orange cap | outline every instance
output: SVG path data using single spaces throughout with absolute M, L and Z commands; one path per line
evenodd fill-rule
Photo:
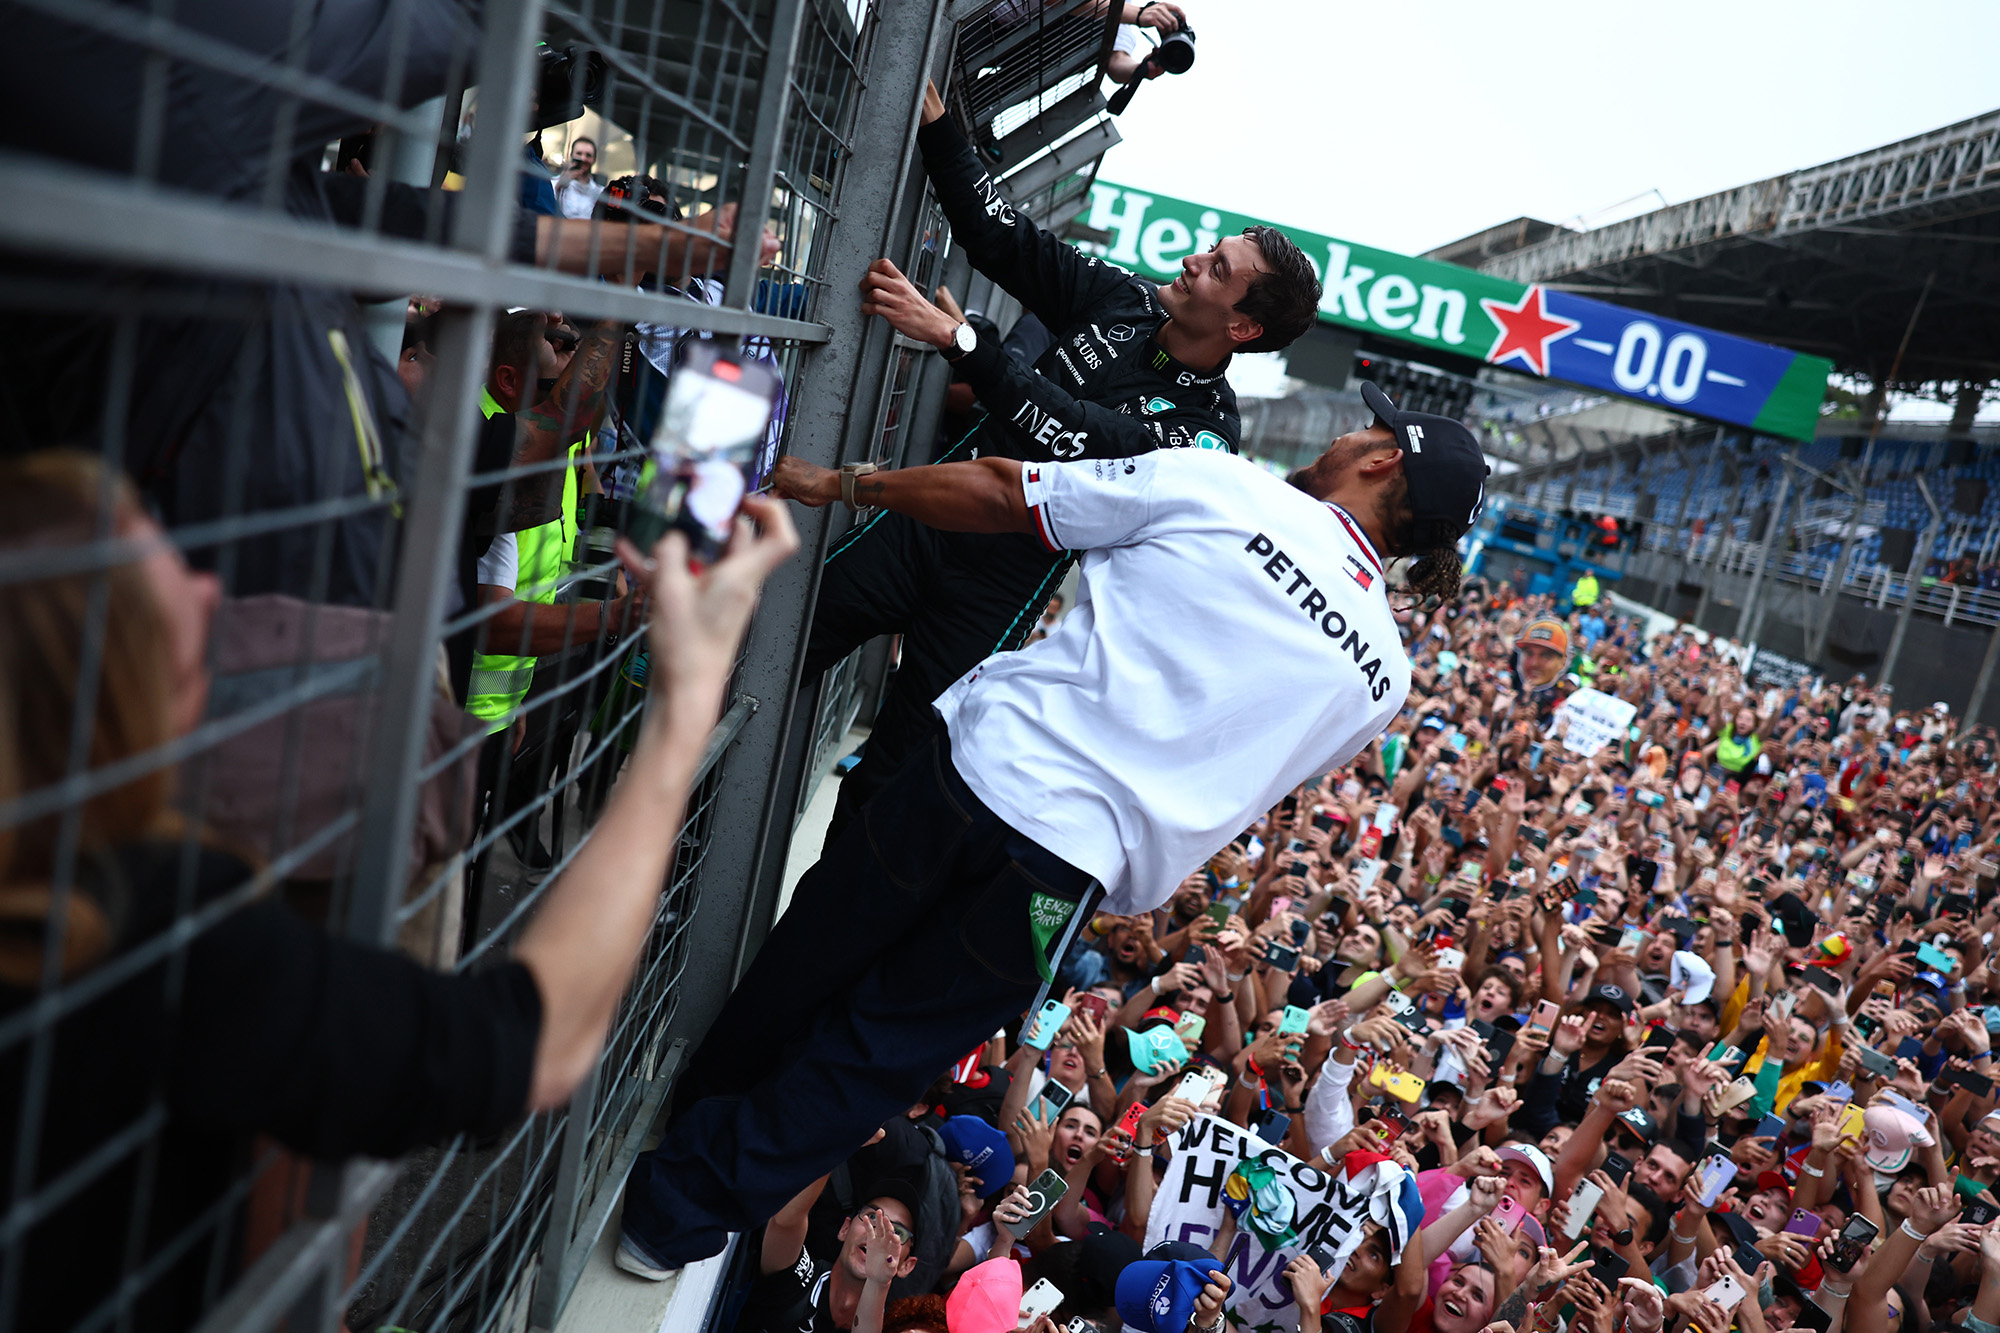
M 1560 621 L 1552 618 L 1542 618 L 1532 622 L 1526 627 L 1517 640 L 1516 647 L 1539 644 L 1565 656 L 1569 653 L 1569 640 L 1566 626 Z

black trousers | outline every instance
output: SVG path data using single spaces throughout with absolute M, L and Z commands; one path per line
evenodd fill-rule
M 1033 538 L 1016 534 L 943 533 L 902 515 L 884 512 L 864 528 L 846 535 L 828 558 L 816 602 L 805 671 L 812 680 L 877 635 L 903 634 L 902 661 L 876 719 L 861 763 L 842 780 L 826 844 L 829 850 L 853 817 L 897 773 L 905 760 L 941 731 L 932 703 L 946 688 L 992 653 L 1020 647 L 1068 569 L 1069 558 L 1049 553 Z
M 789 906 L 700 1046 L 675 1093 L 676 1111 L 659 1146 L 636 1161 L 624 1196 L 624 1238 L 659 1266 L 679 1266 L 720 1252 L 730 1231 L 750 1231 L 860 1147 L 875 1129 L 919 1099 L 932 1081 L 1031 1002 L 1040 983 L 1028 913 L 1033 894 L 1051 893 L 1091 910 L 1092 879 L 1004 822 L 974 795 L 954 768 L 943 733 L 908 762 L 801 881 Z

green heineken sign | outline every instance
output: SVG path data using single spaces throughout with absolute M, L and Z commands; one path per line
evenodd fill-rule
M 1323 286 L 1321 319 L 1428 348 L 1649 402 L 1663 408 L 1795 439 L 1811 439 L 1832 365 L 1827 360 L 1565 292 L 1500 279 L 1474 270 L 1386 251 L 1291 227 L 1280 227 L 1316 264 Z M 1264 220 L 1099 180 L 1081 220 L 1112 237 L 1108 245 L 1087 247 L 1113 262 L 1165 282 L 1178 275 L 1181 258 Z

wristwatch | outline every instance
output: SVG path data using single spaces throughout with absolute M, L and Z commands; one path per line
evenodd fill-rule
M 856 503 L 855 492 L 856 481 L 861 477 L 870 475 L 880 470 L 879 465 L 873 462 L 844 463 L 840 470 L 840 489 L 842 501 L 852 510 L 862 507 Z
M 953 330 L 951 344 L 940 349 L 941 354 L 947 362 L 956 362 L 973 351 L 977 345 L 977 332 L 969 322 L 962 321 Z

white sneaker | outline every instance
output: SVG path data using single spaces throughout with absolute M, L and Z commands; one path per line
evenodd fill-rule
M 660 1267 L 628 1239 L 621 1234 L 614 1256 L 614 1264 L 618 1269 L 648 1281 L 659 1282 L 667 1280 L 681 1270 L 677 1267 Z

